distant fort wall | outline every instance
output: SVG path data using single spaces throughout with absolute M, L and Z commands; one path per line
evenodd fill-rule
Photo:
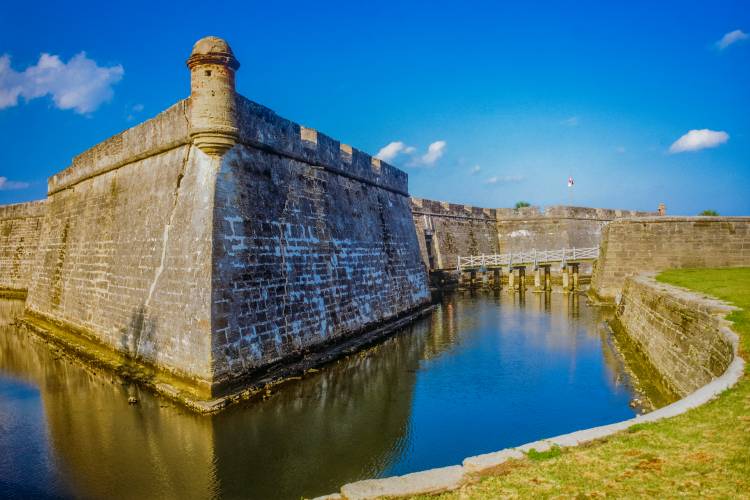
M 46 205 L 45 201 L 39 201 L 0 206 L 0 292 L 7 293 L 23 294 L 27 291 L 31 277 L 33 265 L 37 249 L 41 227 Z
M 583 248 L 596 246 L 600 243 L 602 228 L 608 223 L 619 218 L 653 216 L 656 212 L 644 212 L 595 208 L 560 206 L 550 206 L 543 210 L 538 207 L 526 207 L 518 209 L 500 208 L 493 209 L 415 198 L 411 198 L 411 206 L 419 241 L 422 258 L 428 268 L 434 270 L 455 270 L 458 256 L 475 256 L 485 254 L 519 253 L 534 250 L 555 250 L 565 248 Z
M 592 291 L 602 299 L 613 300 L 622 290 L 627 277 L 644 272 L 654 272 L 674 268 L 732 267 L 750 265 L 750 217 L 652 217 L 650 218 L 624 219 L 611 223 L 604 229 L 600 254 L 592 278 Z

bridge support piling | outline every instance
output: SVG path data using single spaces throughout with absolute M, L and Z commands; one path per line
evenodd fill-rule
M 519 284 L 518 282 L 519 287 L 519 291 L 522 292 L 525 290 L 526 284 L 526 267 L 524 266 L 520 266 L 522 267 L 518 267 L 519 279 Z
M 489 282 L 489 273 L 486 269 L 482 272 L 481 283 L 482 288 L 488 288 Z
M 513 268 L 509 268 L 508 277 L 508 290 L 511 294 L 515 291 L 515 275 L 514 270 Z
M 551 274 L 551 266 L 549 265 L 545 265 L 540 267 L 544 268 L 543 269 L 544 277 L 543 281 L 544 283 L 544 290 L 547 291 L 551 291 L 552 289 Z
M 568 291 L 569 293 L 570 283 L 570 275 L 569 271 L 571 267 L 567 266 L 562 269 L 562 284 L 563 292 L 567 293 Z
M 476 288 L 476 272 L 475 270 L 471 270 L 469 274 L 470 274 L 469 286 L 473 289 Z
M 542 284 L 541 267 L 536 267 L 534 270 L 534 292 L 542 292 L 543 290 Z
M 579 264 L 575 263 L 577 264 L 572 264 L 570 265 L 572 272 L 572 278 L 571 287 L 572 291 L 578 291 L 579 289 Z
M 502 277 L 501 270 L 502 269 L 498 268 L 497 269 L 493 269 L 493 287 L 496 289 L 501 289 L 502 287 Z

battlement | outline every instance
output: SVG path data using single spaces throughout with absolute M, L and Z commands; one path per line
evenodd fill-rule
M 461 204 L 411 197 L 411 203 L 412 211 L 417 214 L 450 217 L 466 217 L 480 219 L 494 219 L 498 221 L 511 220 L 552 219 L 577 219 L 610 221 L 617 218 L 634 217 L 657 216 L 658 212 L 649 212 L 628 210 L 555 205 L 542 208 L 535 206 L 516 208 L 484 208 Z
M 239 143 L 258 149 L 325 169 L 337 174 L 390 190 L 408 196 L 408 177 L 406 173 L 370 155 L 321 133 L 281 117 L 271 110 L 240 95 L 236 95 L 239 130 Z M 153 156 L 190 143 L 190 114 L 191 98 L 177 103 L 155 117 L 110 138 L 76 156 L 71 166 L 48 179 L 48 195 L 53 194 L 83 181 L 148 157 Z
M 490 221 L 494 221 L 497 217 L 498 210 L 494 209 L 477 207 L 469 205 L 445 202 L 413 197 L 410 199 L 412 211 L 414 214 L 461 218 L 470 218 Z
M 408 177 L 406 173 L 381 160 L 348 145 L 340 142 L 312 128 L 305 127 L 279 116 L 275 112 L 240 95 L 237 95 L 237 107 L 240 143 L 294 160 L 323 168 L 334 173 L 399 193 L 408 196 Z

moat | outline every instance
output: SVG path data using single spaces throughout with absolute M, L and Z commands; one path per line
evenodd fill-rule
M 300 498 L 335 492 L 342 484 L 359 479 L 394 475 L 459 463 L 465 457 L 589 427 L 627 419 L 642 410 L 630 406 L 632 399 L 651 399 L 657 406 L 668 402 L 671 396 L 640 387 L 633 379 L 606 323 L 608 310 L 588 306 L 583 296 L 558 293 L 522 295 L 486 291 L 445 295 L 433 313 L 378 346 L 309 373 L 269 394 L 264 400 L 237 405 L 214 417 L 200 416 L 98 370 L 86 368 L 10 325 L 23 308 L 23 301 L 0 301 L 0 496 L 183 498 Z M 129 396 L 137 397 L 137 405 L 128 405 Z

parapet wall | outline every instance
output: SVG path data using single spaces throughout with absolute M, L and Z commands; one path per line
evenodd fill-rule
M 704 298 L 676 287 L 659 283 L 650 276 L 637 275 L 626 279 L 615 318 L 630 337 L 677 394 L 684 397 L 707 384 L 724 373 L 735 355 L 732 335 L 728 333 L 728 323 L 725 316 L 733 309 L 713 299 Z
M 600 255 L 592 277 L 592 291 L 604 300 L 613 300 L 622 288 L 627 277 L 641 272 L 653 272 L 673 268 L 750 266 L 750 217 L 650 217 L 644 218 L 619 220 L 607 225 L 603 232 Z
M 188 113 L 190 102 L 189 98 L 175 104 L 155 117 L 120 133 L 87 150 L 75 157 L 69 167 L 48 179 L 48 195 L 52 195 L 85 180 L 137 161 L 190 143 Z
M 423 260 L 430 269 L 455 269 L 458 256 L 472 256 L 486 254 L 524 252 L 534 250 L 551 250 L 565 248 L 582 248 L 598 246 L 602 229 L 610 221 L 623 217 L 641 217 L 655 215 L 651 212 L 563 206 L 550 206 L 543 210 L 538 207 L 526 207 L 518 209 L 501 208 L 490 209 L 417 198 L 411 198 L 411 206 Z
M 24 292 L 28 289 L 32 273 L 33 264 L 38 244 L 42 220 L 44 216 L 46 205 L 45 200 L 11 205 L 0 206 L 0 290 Z

